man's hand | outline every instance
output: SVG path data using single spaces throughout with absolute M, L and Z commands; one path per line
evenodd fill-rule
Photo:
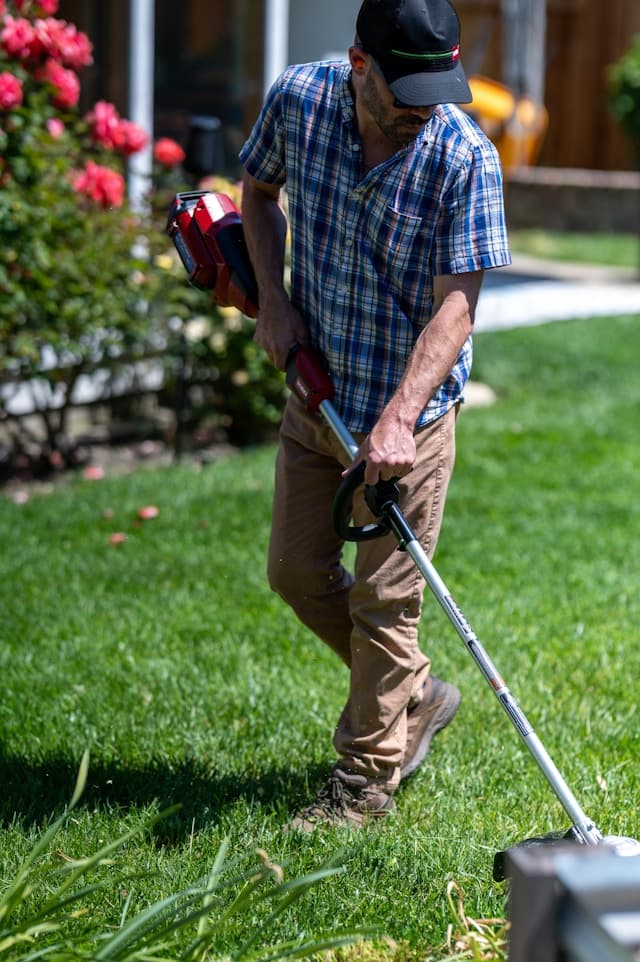
M 284 370 L 289 353 L 294 344 L 308 344 L 309 338 L 307 326 L 298 312 L 291 304 L 287 297 L 282 297 L 275 303 L 270 303 L 261 307 L 256 323 L 254 339 L 257 344 L 264 349 L 275 367 L 280 370 Z
M 259 289 L 260 310 L 254 336 L 256 343 L 263 348 L 276 368 L 284 370 L 289 351 L 296 342 L 302 344 L 308 343 L 308 328 L 300 315 L 291 304 L 284 285 L 284 266 L 287 225 L 284 213 L 279 205 L 280 185 L 259 182 L 245 171 L 243 178 L 243 218 L 244 232 Z
M 374 485 L 379 481 L 402 477 L 411 471 L 416 457 L 416 446 L 413 431 L 399 426 L 395 419 L 387 418 L 383 415 L 361 445 L 352 464 L 343 474 L 344 477 L 351 472 L 359 462 L 366 461 L 364 479 L 365 484 Z

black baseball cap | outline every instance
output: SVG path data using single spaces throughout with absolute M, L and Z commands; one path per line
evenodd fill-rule
M 364 50 L 375 59 L 387 83 L 397 100 L 410 106 L 424 106 L 442 103 L 469 103 L 473 99 L 460 59 L 460 24 L 456 11 L 447 0 L 363 0 L 356 23 L 357 36 Z

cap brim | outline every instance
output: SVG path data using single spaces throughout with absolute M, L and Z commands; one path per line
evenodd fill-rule
M 397 100 L 410 106 L 430 106 L 445 103 L 470 103 L 473 99 L 462 65 L 459 61 L 453 69 L 439 72 L 427 71 L 402 76 L 392 80 L 387 79 L 387 83 Z

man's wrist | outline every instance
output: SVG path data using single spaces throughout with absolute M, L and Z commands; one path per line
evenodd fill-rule
M 394 397 L 387 405 L 380 417 L 379 422 L 385 422 L 394 430 L 400 433 L 414 433 L 417 420 L 422 412 L 424 405 L 419 404 L 413 399 L 404 401 L 398 397 Z
M 261 310 L 270 312 L 275 311 L 288 307 L 290 303 L 288 292 L 281 281 L 270 278 L 258 280 L 259 297 Z

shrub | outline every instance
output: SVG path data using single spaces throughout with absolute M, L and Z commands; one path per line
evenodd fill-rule
M 167 396 L 174 397 L 175 352 L 185 345 L 185 327 L 194 317 L 207 316 L 209 331 L 189 352 L 196 382 L 186 395 L 196 399 L 188 420 L 192 429 L 204 419 L 238 439 L 255 437 L 278 417 L 283 384 L 251 342 L 252 324 L 248 319 L 230 319 L 216 312 L 208 295 L 190 288 L 163 230 L 170 197 L 180 186 L 181 146 L 165 137 L 156 142 L 154 189 L 144 210 L 133 210 L 126 198 L 124 164 L 149 141 L 145 131 L 119 114 L 113 105 L 102 100 L 83 116 L 79 111 L 80 73 L 92 60 L 92 42 L 72 24 L 56 18 L 59 0 L 0 0 L 0 417 L 12 442 L 3 455 L 26 458 L 29 471 L 76 463 L 78 452 L 67 436 L 67 418 L 79 376 L 97 369 L 118 370 L 140 359 L 159 354 L 167 359 Z M 11 390 L 36 383 L 40 387 L 36 408 L 44 427 L 35 444 L 24 422 L 8 414 Z M 238 423 L 246 417 L 250 430 Z
M 93 60 L 90 40 L 71 24 L 56 18 L 57 0 L 19 0 L 9 3 L 0 2 L 0 279 L 0 375 L 3 381 L 20 382 L 30 378 L 44 378 L 57 395 L 53 411 L 44 411 L 49 450 L 61 450 L 64 418 L 77 376 L 94 366 L 141 350 L 152 329 L 148 308 L 149 264 L 138 241 L 146 226 L 125 204 L 124 159 L 144 146 L 148 136 L 138 126 L 118 116 L 112 105 L 100 104 L 82 118 L 77 110 L 80 88 L 78 73 Z
M 619 121 L 630 138 L 635 157 L 636 164 L 640 169 L 640 33 L 634 39 L 630 48 L 620 60 L 609 67 L 609 90 L 610 104 L 612 111 Z
M 35 15 L 55 8 L 55 3 L 21 3 L 14 5 L 31 16 L 18 18 L 4 12 L 0 34 L 0 76 L 1 220 L 0 279 L 3 295 L 0 305 L 4 351 L 27 372 L 42 364 L 42 349 L 45 344 L 59 356 L 94 353 L 101 343 L 119 342 L 125 335 L 131 318 L 138 322 L 142 319 L 140 260 L 131 254 L 141 223 L 123 208 L 124 186 L 120 158 L 140 149 L 147 139 L 143 131 L 112 113 L 112 131 L 119 141 L 109 140 L 99 122 L 99 106 L 85 119 L 75 113 L 80 87 L 75 71 L 91 62 L 90 41 L 71 26 L 52 17 L 40 18 Z

